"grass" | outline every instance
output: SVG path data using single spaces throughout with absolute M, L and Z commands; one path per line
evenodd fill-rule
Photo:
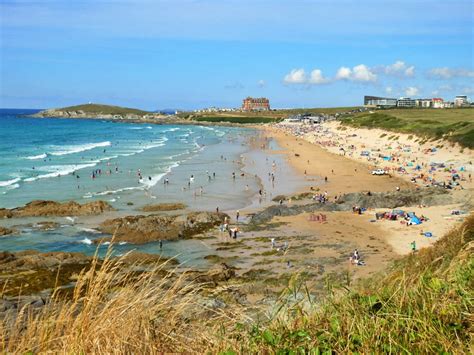
M 352 111 L 353 110 L 359 109 L 359 107 L 334 107 L 332 108 L 306 108 L 284 109 L 266 111 L 236 112 L 197 113 L 185 112 L 178 114 L 178 117 L 183 118 L 192 118 L 194 119 L 202 117 L 213 118 L 222 118 L 231 117 L 250 118 L 254 119 L 261 118 L 284 119 L 291 115 L 310 113 L 315 115 L 320 114 L 333 114 Z
M 107 258 L 100 262 L 96 259 L 91 266 L 79 274 L 72 298 L 64 298 L 55 293 L 50 303 L 38 310 L 26 307 L 18 311 L 16 318 L 0 319 L 0 352 L 5 353 L 142 353 L 187 352 L 230 354 L 244 353 L 281 354 L 364 353 L 472 353 L 473 335 L 472 323 L 474 306 L 474 215 L 470 215 L 460 227 L 450 232 L 431 247 L 402 258 L 387 273 L 353 286 L 349 275 L 339 277 L 337 284 L 329 280 L 325 283 L 328 297 L 317 303 L 305 286 L 304 280 L 311 275 L 285 274 L 273 280 L 266 270 L 252 270 L 244 274 L 244 278 L 266 278 L 270 283 L 288 282 L 288 286 L 273 305 L 267 318 L 261 321 L 251 320 L 243 316 L 241 310 L 229 306 L 220 311 L 203 306 L 199 292 L 201 286 L 186 281 L 185 275 L 176 278 L 161 276 L 159 267 L 142 272 L 125 272 L 120 262 Z M 222 290 L 227 284 L 219 284 Z
M 254 124 L 267 123 L 278 122 L 280 119 L 276 117 L 269 117 L 247 116 L 201 116 L 197 117 L 194 117 L 193 120 L 199 122 L 212 122 L 216 123 L 221 122 L 229 123 L 244 124 Z
M 379 128 L 391 131 L 417 135 L 425 140 L 443 138 L 454 143 L 458 143 L 463 147 L 474 148 L 474 109 L 422 110 L 424 109 L 400 110 L 383 110 L 372 113 L 363 113 L 351 116 L 343 120 L 343 124 L 355 127 L 370 128 Z
M 472 324 L 474 305 L 474 260 L 473 256 L 474 218 L 472 214 L 464 224 L 441 239 L 431 248 L 424 249 L 399 261 L 386 276 L 370 279 L 358 286 L 352 286 L 349 277 L 337 287 L 328 282 L 327 289 L 330 295 L 321 305 L 313 304 L 309 297 L 301 298 L 307 291 L 303 284 L 294 279 L 282 297 L 271 322 L 266 325 L 252 324 L 238 331 L 238 336 L 228 334 L 229 339 L 240 339 L 233 344 L 223 343 L 222 347 L 235 352 L 256 353 L 298 354 L 347 353 L 472 353 L 473 331 Z
M 186 281 L 184 274 L 174 280 L 171 276 L 163 276 L 163 265 L 152 267 L 146 266 L 147 272 L 124 271 L 120 259 L 111 259 L 110 249 L 105 261 L 95 258 L 90 268 L 83 269 L 78 278 L 72 296 L 64 297 L 59 289 L 54 292 L 50 303 L 40 309 L 33 309 L 26 306 L 9 317 L 0 319 L 0 353 L 138 353 L 189 352 L 198 347 L 204 347 L 209 329 L 205 325 L 205 321 L 193 322 L 197 312 L 207 312 L 208 308 L 198 303 L 200 286 Z M 226 324 L 217 311 L 213 311 L 212 316 L 217 323 Z M 143 270 L 145 265 L 137 264 L 129 270 Z
M 56 109 L 63 111 L 78 111 L 80 110 L 86 113 L 97 114 L 117 114 L 115 115 L 132 114 L 141 116 L 151 113 L 149 112 L 137 109 L 110 105 L 96 104 L 83 104 L 81 105 L 72 106 Z

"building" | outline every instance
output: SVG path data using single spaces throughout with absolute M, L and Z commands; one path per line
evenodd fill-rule
M 247 98 L 243 100 L 242 109 L 244 111 L 266 111 L 270 110 L 270 106 L 269 99 L 265 98 L 255 98 L 247 97 Z
M 458 107 L 469 106 L 469 102 L 467 96 L 465 95 L 457 95 L 455 98 L 454 102 L 454 106 Z
M 397 99 L 392 98 L 388 98 L 371 96 L 364 96 L 364 106 L 383 108 L 397 107 Z
M 416 102 L 414 99 L 408 98 L 403 98 L 403 97 L 397 100 L 397 107 L 407 108 L 411 108 L 416 106 Z
M 444 108 L 444 100 L 441 98 L 433 98 L 432 101 L 432 107 L 435 108 Z
M 416 107 L 424 108 L 428 108 L 432 107 L 432 100 L 430 99 L 417 99 L 415 100 L 416 104 Z

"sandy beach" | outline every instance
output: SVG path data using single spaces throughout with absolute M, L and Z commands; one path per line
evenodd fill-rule
M 445 169 L 433 169 L 431 163 L 443 163 L 451 169 L 458 169 L 462 185 L 453 187 L 454 193 L 466 200 L 472 199 L 473 184 L 469 176 L 472 171 L 473 151 L 453 146 L 440 147 L 440 143 L 435 143 L 439 147 L 432 152 L 427 150 L 434 144 L 417 145 L 413 143 L 414 138 L 398 133 L 399 139 L 395 142 L 388 139 L 393 133 L 377 130 L 358 129 L 345 131 L 340 129 L 339 123 L 329 122 L 310 132 L 305 132 L 305 127 L 288 125 L 279 125 L 267 128 L 267 134 L 277 140 L 281 146 L 285 148 L 288 162 L 301 173 L 309 177 L 313 175 L 327 177 L 327 181 L 319 185 L 320 191 L 327 191 L 329 198 L 351 192 L 360 192 L 395 191 L 399 189 L 415 189 L 425 186 L 419 178 L 415 184 L 411 179 L 422 174 L 430 179 L 434 176 L 439 181 L 450 180 L 453 171 Z M 386 244 L 384 259 L 411 253 L 410 242 L 415 241 L 418 248 L 428 247 L 462 220 L 462 216 L 452 215 L 451 211 L 460 211 L 461 204 L 426 207 L 426 206 L 408 207 L 407 211 L 426 216 L 429 220 L 421 224 L 408 227 L 398 221 L 375 221 L 375 213 L 387 211 L 389 209 L 376 209 L 368 210 L 362 215 L 363 225 L 376 236 L 377 240 Z M 381 163 L 377 159 L 369 160 L 360 156 L 360 151 L 365 150 L 380 151 L 385 154 L 384 147 L 388 151 L 397 150 L 397 157 L 392 161 L 384 161 L 384 168 L 392 174 L 379 176 L 370 174 L 372 170 L 378 168 Z M 300 227 L 303 232 L 308 230 L 308 224 L 302 216 L 284 218 L 286 221 Z M 411 161 L 423 166 L 415 172 L 410 173 L 408 165 Z M 340 218 L 328 219 L 328 223 L 340 224 L 347 216 L 340 214 Z M 343 154 L 339 148 L 353 146 L 349 154 Z M 396 166 L 405 166 L 406 170 L 402 173 L 396 170 Z M 434 237 L 428 238 L 420 233 L 429 231 Z M 360 227 L 353 226 L 350 230 L 357 234 Z M 347 241 L 359 239 L 348 234 Z M 461 211 L 464 217 L 471 211 Z

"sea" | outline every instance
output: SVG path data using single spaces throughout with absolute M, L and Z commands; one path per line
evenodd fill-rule
M 283 158 L 279 156 L 265 157 L 261 151 L 250 149 L 248 141 L 258 133 L 255 129 L 217 126 L 182 125 L 162 125 L 143 123 L 132 123 L 92 119 L 33 118 L 28 116 L 39 110 L 22 110 L 0 109 L 0 208 L 14 208 L 35 200 L 76 201 L 82 203 L 98 200 L 108 201 L 117 211 L 118 215 L 138 214 L 141 206 L 166 202 L 183 202 L 192 210 L 203 210 L 214 211 L 218 206 L 221 211 L 234 210 L 263 202 L 256 199 L 259 190 L 270 189 L 269 180 L 261 179 L 271 171 L 271 166 L 277 165 L 285 179 L 290 175 Z M 91 219 L 77 219 L 72 217 L 16 219 L 0 222 L 2 226 L 12 227 L 19 232 L 14 236 L 0 237 L 0 250 L 78 251 L 91 255 L 95 253 L 97 246 L 92 243 L 94 239 L 104 236 L 92 228 Z M 115 246 L 114 254 L 119 255 L 132 249 L 152 253 L 160 253 L 170 257 L 181 255 L 180 259 L 202 267 L 205 263 L 202 256 L 210 252 L 205 244 L 195 240 L 166 243 L 161 250 L 156 243 L 133 245 L 126 243 Z M 42 220 L 55 220 L 61 227 L 45 231 L 35 227 Z M 297 186 L 296 181 L 286 180 L 271 192 L 267 197 L 288 191 L 288 185 Z M 271 149 L 278 150 L 277 142 L 270 142 Z

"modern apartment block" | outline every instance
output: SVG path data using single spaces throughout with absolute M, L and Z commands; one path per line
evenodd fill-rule
M 397 100 L 397 107 L 407 108 L 411 107 L 415 107 L 416 106 L 416 102 L 415 100 L 410 98 L 403 97 Z
M 366 106 L 384 108 L 396 107 L 397 105 L 397 99 L 393 98 L 388 98 L 372 96 L 364 96 L 364 105 Z
M 266 111 L 270 110 L 270 106 L 269 99 L 265 98 L 254 98 L 248 97 L 243 100 L 242 110 L 245 111 Z
M 467 96 L 465 95 L 457 95 L 455 98 L 454 102 L 454 106 L 457 107 L 469 106 L 469 102 Z

